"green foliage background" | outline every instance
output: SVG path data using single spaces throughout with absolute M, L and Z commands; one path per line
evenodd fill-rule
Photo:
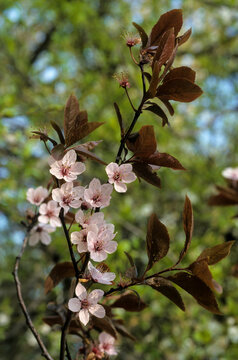
M 181 216 L 185 194 L 189 195 L 194 206 L 195 224 L 194 236 L 189 253 L 185 259 L 184 264 L 192 262 L 203 249 L 238 237 L 237 220 L 232 218 L 236 213 L 235 208 L 208 208 L 207 199 L 214 190 L 214 183 L 224 184 L 221 174 L 223 167 L 237 166 L 238 103 L 237 92 L 238 6 L 235 0 L 181 1 L 148 0 L 42 1 L 36 0 L 8 1 L 2 0 L 0 4 L 1 47 L 0 56 L 0 112 L 1 116 L 0 139 L 1 158 L 0 163 L 0 227 L 1 231 L 0 264 L 0 347 L 1 359 L 34 360 L 41 358 L 38 348 L 26 326 L 17 302 L 11 272 L 24 235 L 20 222 L 29 206 L 25 200 L 26 189 L 31 186 L 46 185 L 48 176 L 47 155 L 42 144 L 28 138 L 32 130 L 45 128 L 51 132 L 49 124 L 51 119 L 62 125 L 64 105 L 69 94 L 74 92 L 80 101 L 81 109 L 87 109 L 90 121 L 104 121 L 105 125 L 95 131 L 88 139 L 103 140 L 96 153 L 108 162 L 115 160 L 120 138 L 113 106 L 114 100 L 119 104 L 125 120 L 129 123 L 132 113 L 124 93 L 112 78 L 113 73 L 124 70 L 128 71 L 132 85 L 130 93 L 134 103 L 138 104 L 141 94 L 140 76 L 130 59 L 129 54 L 121 35 L 125 30 L 133 31 L 131 22 L 136 21 L 149 31 L 162 13 L 173 8 L 182 8 L 184 13 L 184 31 L 192 26 L 193 34 L 188 43 L 180 48 L 175 63 L 190 66 L 197 71 L 197 83 L 204 89 L 204 95 L 192 104 L 177 104 L 174 118 L 170 119 L 171 127 L 162 128 L 161 124 L 153 114 L 147 113 L 142 115 L 136 128 L 143 124 L 151 124 L 155 126 L 160 151 L 176 156 L 188 170 L 182 173 L 163 168 L 159 171 L 163 184 L 161 191 L 145 183 L 129 185 L 129 191 L 123 195 L 114 193 L 111 208 L 104 211 L 108 220 L 116 224 L 119 249 L 108 261 L 113 271 L 123 274 L 128 266 L 123 251 L 129 251 L 141 270 L 146 265 L 145 238 L 147 218 L 153 210 L 168 227 L 172 241 L 169 255 L 157 269 L 173 263 L 182 248 L 184 239 Z M 213 276 L 225 288 L 218 301 L 225 316 L 216 316 L 199 307 L 192 298 L 184 294 L 187 310 L 185 314 L 152 289 L 140 289 L 140 295 L 150 305 L 144 312 L 130 314 L 118 311 L 138 340 L 134 342 L 121 338 L 119 359 L 167 360 L 200 359 L 238 359 L 238 280 L 231 276 L 231 267 L 238 262 L 238 248 L 234 246 L 230 257 L 214 267 Z M 65 242 L 61 230 L 57 230 L 50 247 L 27 248 L 19 274 L 23 283 L 24 297 L 37 327 L 52 355 L 57 359 L 59 346 L 59 332 L 50 330 L 41 320 L 49 301 L 63 302 L 67 297 L 67 284 L 60 285 L 46 297 L 43 291 L 44 279 L 54 263 L 68 258 Z M 87 184 L 95 175 L 106 182 L 106 176 L 103 167 L 93 162 L 87 162 L 87 173 L 83 177 L 83 183 Z M 77 339 L 72 337 L 71 347 L 73 351 L 78 348 Z

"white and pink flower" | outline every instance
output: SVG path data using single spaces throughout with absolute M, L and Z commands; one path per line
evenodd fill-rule
M 118 353 L 114 344 L 115 342 L 115 338 L 108 334 L 109 333 L 103 332 L 99 335 L 99 345 L 98 347 L 101 352 L 105 353 L 110 356 L 113 355 L 117 355 Z
M 116 241 L 111 241 L 111 239 L 115 237 L 115 234 L 111 233 L 112 232 L 107 230 L 101 231 L 100 231 L 97 226 L 97 232 L 95 228 L 94 231 L 89 231 L 87 237 L 88 251 L 90 252 L 90 256 L 94 261 L 99 262 L 103 261 L 107 258 L 108 254 L 113 254 L 116 250 L 118 245 Z
M 59 179 L 63 179 L 67 182 L 71 182 L 77 179 L 77 176 L 83 173 L 86 169 L 85 165 L 81 162 L 76 162 L 77 158 L 77 153 L 73 150 L 69 150 L 64 156 L 61 160 L 57 161 L 51 156 L 49 160 L 50 168 L 51 166 L 50 173 Z
M 101 185 L 100 181 L 96 178 L 95 178 L 89 183 L 89 188 L 85 190 L 84 197 L 87 202 L 94 208 L 100 207 L 102 208 L 107 206 L 110 204 L 111 194 L 113 189 L 111 184 L 105 184 Z
M 93 266 L 91 262 L 89 261 L 88 265 L 88 269 L 92 279 L 96 282 L 107 285 L 111 285 L 116 276 L 115 273 L 109 272 L 100 272 L 97 268 Z
M 33 188 L 29 188 L 27 191 L 27 199 L 31 204 L 39 206 L 47 197 L 48 195 L 48 191 L 47 189 L 42 187 L 43 186 L 40 186 L 35 189 Z
M 108 176 L 109 180 L 108 180 L 110 184 L 114 184 L 114 187 L 116 191 L 122 193 L 127 191 L 127 186 L 124 184 L 129 183 L 130 183 L 136 180 L 136 178 L 137 178 L 135 174 L 132 170 L 132 165 L 130 164 L 123 164 L 119 166 L 118 164 L 111 162 L 110 164 L 106 166 L 106 172 Z
M 40 206 L 39 211 L 40 215 L 38 219 L 39 221 L 40 222 L 44 224 L 50 223 L 51 226 L 55 227 L 59 227 L 61 226 L 61 222 L 59 218 L 60 207 L 58 207 L 58 205 L 56 201 L 52 200 L 47 203 L 48 204 L 44 203 Z
M 96 225 L 102 224 L 104 221 L 104 214 L 101 212 L 95 213 L 91 215 L 89 214 L 85 214 L 81 209 L 77 211 L 75 215 L 75 221 L 79 224 L 84 228 L 87 228 L 88 226 L 93 224 Z
M 29 245 L 31 246 L 35 246 L 39 241 L 43 244 L 45 245 L 49 245 L 51 241 L 51 238 L 49 234 L 55 231 L 55 227 L 53 227 L 47 224 L 38 224 L 32 228 L 29 234 Z
M 73 312 L 77 312 L 79 317 L 79 320 L 86 326 L 89 321 L 90 314 L 91 314 L 99 318 L 101 318 L 105 317 L 105 310 L 103 306 L 97 303 L 103 297 L 104 293 L 102 290 L 98 289 L 93 290 L 91 293 L 87 293 L 86 289 L 80 282 L 76 287 L 75 292 L 77 297 L 71 298 L 68 303 L 68 308 Z
M 234 182 L 238 181 L 238 167 L 234 168 L 229 167 L 225 169 L 222 172 L 222 176 L 227 179 L 229 180 L 236 181 Z
M 89 231 L 97 231 L 97 229 L 96 225 L 92 225 L 79 231 L 72 232 L 71 235 L 71 240 L 72 244 L 77 245 L 77 251 L 80 253 L 86 252 L 88 251 L 87 236 Z
M 59 188 L 53 189 L 52 194 L 52 198 L 59 203 L 59 206 L 64 208 L 64 212 L 65 214 L 69 211 L 70 207 L 78 209 L 81 205 L 84 194 L 84 187 L 80 186 L 78 186 L 74 187 L 73 182 L 66 182 Z

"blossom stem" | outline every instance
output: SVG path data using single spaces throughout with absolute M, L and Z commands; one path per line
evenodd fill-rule
M 138 65 L 138 63 L 135 58 L 132 51 L 132 47 L 130 45 L 129 49 L 131 58 L 132 58 L 133 62 L 137 65 Z

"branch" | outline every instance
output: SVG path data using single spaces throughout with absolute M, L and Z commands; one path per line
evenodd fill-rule
M 14 265 L 13 275 L 16 287 L 18 300 L 23 313 L 25 317 L 27 326 L 28 326 L 36 340 L 42 352 L 42 356 L 46 358 L 48 360 L 54 360 L 48 352 L 42 340 L 41 339 L 39 334 L 34 326 L 23 299 L 22 294 L 21 287 L 21 283 L 18 276 L 18 271 L 21 259 L 25 250 L 25 248 L 27 244 L 27 238 L 26 236 L 23 242 L 22 247 L 19 254 L 16 258 L 15 267 Z
M 70 239 L 68 230 L 65 223 L 64 216 L 64 210 L 65 209 L 61 208 L 59 216 L 65 235 L 67 241 L 68 247 L 70 254 L 70 255 L 73 265 L 75 273 L 75 276 L 78 282 L 80 275 L 80 274 L 74 254 L 72 247 L 72 245 Z
M 116 163 L 118 164 L 120 162 L 122 153 L 127 140 L 133 130 L 134 127 L 140 115 L 141 115 L 143 106 L 146 100 L 145 94 L 146 94 L 145 80 L 144 77 L 143 69 L 143 65 L 140 64 L 139 66 L 141 71 L 143 88 L 143 96 L 140 104 L 134 115 L 134 117 L 132 121 L 130 126 L 125 135 L 121 140 L 120 146 L 116 157 Z

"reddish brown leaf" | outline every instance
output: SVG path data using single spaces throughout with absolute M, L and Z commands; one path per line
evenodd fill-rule
M 158 45 L 159 39 L 160 41 L 160 36 L 167 30 L 171 28 L 174 28 L 174 34 L 176 37 L 181 28 L 183 23 L 182 14 L 182 10 L 180 9 L 174 9 L 168 12 L 167 12 L 160 17 L 158 21 L 154 26 L 149 37 L 148 44 L 150 46 L 154 45 L 152 46 Z
M 150 217 L 149 221 L 148 221 L 146 241 L 147 243 L 147 253 L 149 260 L 146 271 L 150 270 L 154 264 L 164 257 L 167 253 L 169 249 L 170 239 L 166 226 L 162 223 L 160 221 L 157 217 L 155 213 L 153 213 Z
M 142 158 L 146 158 L 152 154 L 156 151 L 157 145 L 155 137 L 154 130 L 153 126 L 149 125 L 145 125 L 147 126 L 142 126 L 142 127 L 139 131 L 139 135 L 136 140 L 135 145 L 135 156 Z
M 194 83 L 196 75 L 196 72 L 190 68 L 186 66 L 182 66 L 180 67 L 171 69 L 164 79 L 163 83 L 164 83 L 173 79 L 182 78 L 184 78 Z
M 107 316 L 103 317 L 105 318 L 100 318 L 93 316 L 92 317 L 92 322 L 93 326 L 95 329 L 99 329 L 100 331 L 104 331 L 106 332 L 115 338 L 117 338 L 117 332 L 115 327 L 113 323 L 111 318 Z
M 172 106 L 169 101 L 164 99 L 160 99 L 161 102 L 165 105 L 171 116 L 175 115 L 174 114 L 174 110 Z
M 137 29 L 140 35 L 142 43 L 142 48 L 146 47 L 146 45 L 148 41 L 148 36 L 145 31 L 141 26 L 134 22 L 132 22 L 133 26 Z
M 174 303 L 182 310 L 185 311 L 185 306 L 183 302 L 182 298 L 180 294 L 177 290 L 171 283 L 170 281 L 165 278 L 161 277 L 154 277 L 147 280 L 146 279 L 146 284 L 150 286 L 154 289 L 159 292 L 165 296 Z
M 158 89 L 156 95 L 158 97 L 161 99 L 169 100 L 173 100 L 183 102 L 190 102 L 194 100 L 200 96 L 203 93 L 200 87 L 192 82 L 186 79 L 182 78 L 176 78 L 178 79 L 173 79 L 166 82 L 161 85 Z
M 193 274 L 194 275 L 201 279 L 207 286 L 213 290 L 215 290 L 213 282 L 212 275 L 209 269 L 208 264 L 208 258 L 203 258 L 205 259 L 198 260 L 192 263 L 189 267 L 189 269 Z
M 123 138 L 125 134 L 124 124 L 123 121 L 121 113 L 119 107 L 115 101 L 114 103 L 114 107 L 116 112 L 119 125 L 121 133 L 121 138 Z
M 160 179 L 150 166 L 148 164 L 141 162 L 136 162 L 132 164 L 133 168 L 133 170 L 137 176 L 138 178 L 142 178 L 143 179 L 147 182 L 159 188 L 161 187 L 161 183 Z
M 201 260 L 207 258 L 208 260 L 208 264 L 211 265 L 215 264 L 220 261 L 224 258 L 229 255 L 231 248 L 234 243 L 234 241 L 227 241 L 227 242 L 215 246 L 210 248 L 205 249 L 199 256 L 197 260 Z
M 186 42 L 190 37 L 192 32 L 192 29 L 191 28 L 188 30 L 182 35 L 177 38 L 178 46 L 180 46 Z
M 53 139 L 49 137 L 46 133 L 39 131 L 33 131 L 31 132 L 35 135 L 31 136 L 31 138 L 38 139 L 45 141 L 49 140 L 55 147 L 57 144 L 57 142 Z
M 157 88 L 159 81 L 159 76 L 161 65 L 160 67 L 159 61 L 155 61 L 154 65 L 153 66 L 153 70 L 151 79 L 148 91 L 147 90 L 146 97 L 147 99 L 154 98 L 156 95 Z
M 214 295 L 212 291 L 201 279 L 194 275 L 184 272 L 179 272 L 172 276 L 169 276 L 167 279 L 173 282 L 179 286 L 194 297 L 199 304 L 206 309 L 211 312 L 217 314 L 221 314 L 216 300 Z
M 238 200 L 235 199 L 233 200 L 227 197 L 223 194 L 219 194 L 217 195 L 211 196 L 208 201 L 208 205 L 213 206 L 229 206 L 238 204 Z
M 163 127 L 165 124 L 169 124 L 169 122 L 167 116 L 160 106 L 155 103 L 150 103 L 153 104 L 144 109 L 150 111 L 157 115 L 163 120 L 162 123 Z
M 55 121 L 50 121 L 51 125 L 56 132 L 57 132 L 59 139 L 61 143 L 61 144 L 65 144 L 65 140 L 62 132 L 61 129 Z
M 47 277 L 44 284 L 45 292 L 46 294 L 54 288 L 58 283 L 64 279 L 69 277 L 73 277 L 75 275 L 74 268 L 72 262 L 63 262 L 55 265 L 48 276 Z
M 65 216 L 64 218 L 66 223 L 70 224 L 75 223 L 75 214 L 71 212 L 68 212 Z
M 181 261 L 187 252 L 191 242 L 192 238 L 194 222 L 193 217 L 193 211 L 191 202 L 188 196 L 186 195 L 184 206 L 183 215 L 183 223 L 185 235 L 186 236 L 185 241 L 184 247 L 180 254 L 177 264 Z
M 77 140 L 73 142 L 79 141 L 88 135 L 100 126 L 104 124 L 104 122 L 88 122 L 81 126 L 77 137 Z
M 176 170 L 186 170 L 177 159 L 173 157 L 173 156 L 166 153 L 155 152 L 155 153 L 149 156 L 145 161 L 149 163 L 147 164 L 155 165 L 163 167 L 167 167 Z
M 64 132 L 66 144 L 68 146 L 72 144 L 78 140 L 74 141 L 76 134 L 74 133 L 77 133 L 80 126 L 79 109 L 79 104 L 77 99 L 75 95 L 71 94 L 66 103 L 65 109 L 64 112 Z
M 115 308 L 122 308 L 126 310 L 127 311 L 136 312 L 144 310 L 147 306 L 139 297 L 134 294 L 130 292 L 120 296 L 111 306 L 111 307 Z
M 88 150 L 83 146 L 84 144 L 83 145 L 79 145 L 71 148 L 72 149 L 74 149 L 77 153 L 86 157 L 87 158 L 89 158 L 101 164 L 106 165 L 108 164 L 106 163 L 96 155 Z
M 155 54 L 153 60 L 152 65 L 152 69 L 156 61 L 158 61 L 159 65 L 159 70 L 161 69 L 162 65 L 164 65 L 171 56 L 173 52 L 175 44 L 175 41 L 174 28 L 171 28 L 168 30 L 162 35 L 160 40 Z

